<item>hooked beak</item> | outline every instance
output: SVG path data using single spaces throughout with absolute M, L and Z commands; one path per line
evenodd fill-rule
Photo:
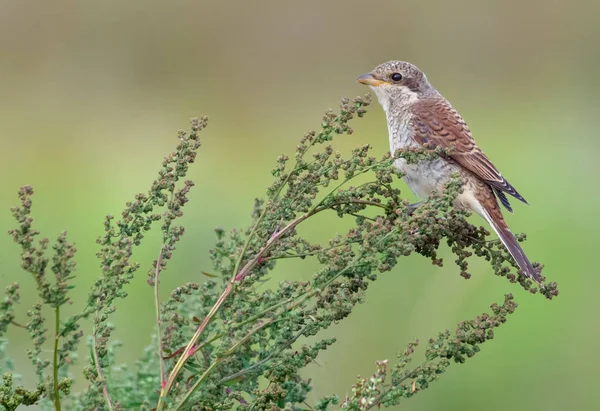
M 367 85 L 372 86 L 379 86 L 385 84 L 389 84 L 388 82 L 381 80 L 377 79 L 372 73 L 368 73 L 362 75 L 357 78 L 357 82 Z

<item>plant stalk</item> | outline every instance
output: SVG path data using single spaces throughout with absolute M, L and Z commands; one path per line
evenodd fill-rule
M 55 408 L 57 411 L 61 411 L 60 395 L 59 391 L 58 370 L 59 366 L 58 362 L 59 358 L 58 351 L 58 347 L 60 332 L 60 307 L 58 304 L 55 308 L 55 336 L 53 356 L 53 379 L 54 401 Z
M 160 312 L 159 289 L 159 278 L 163 256 L 164 244 L 163 244 L 157 260 L 155 271 L 154 282 L 154 297 L 156 316 L 157 331 L 158 341 L 158 355 L 159 359 L 160 369 L 161 387 L 165 382 L 165 365 L 163 357 L 163 349 L 162 336 L 161 325 Z
M 226 353 L 222 356 L 218 358 L 211 364 L 194 384 L 186 393 L 183 398 L 176 407 L 175 410 L 180 410 L 185 404 L 189 398 L 195 391 L 198 387 L 207 377 L 213 369 L 223 361 L 234 353 L 240 345 L 247 341 L 250 337 L 261 329 L 275 321 L 272 318 L 261 323 L 256 327 L 249 332 L 241 339 L 228 349 Z
M 109 393 L 107 384 L 99 360 L 99 356 L 97 348 L 97 342 L 96 329 L 93 332 L 93 343 L 92 350 L 94 358 L 95 368 L 96 366 L 97 377 L 102 385 L 102 389 L 109 411 L 113 411 L 114 409 L 113 403 Z

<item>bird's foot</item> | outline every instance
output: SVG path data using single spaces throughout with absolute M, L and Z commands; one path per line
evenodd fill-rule
M 414 211 L 421 205 L 422 205 L 422 200 L 421 202 L 411 203 L 413 204 L 408 204 L 407 209 L 408 216 L 409 215 L 413 215 Z

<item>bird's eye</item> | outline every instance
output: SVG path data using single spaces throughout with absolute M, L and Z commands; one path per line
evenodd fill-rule
M 402 80 L 403 77 L 402 76 L 400 73 L 393 73 L 391 77 L 393 81 L 394 81 L 398 82 Z

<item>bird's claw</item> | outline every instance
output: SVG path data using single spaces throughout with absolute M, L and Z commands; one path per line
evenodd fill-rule
M 423 203 L 421 202 L 415 202 L 417 203 L 408 204 L 407 209 L 408 216 L 413 215 L 414 211 Z

